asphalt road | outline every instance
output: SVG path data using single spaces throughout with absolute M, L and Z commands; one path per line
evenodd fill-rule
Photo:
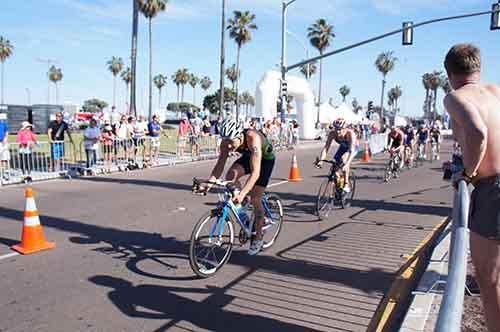
M 193 226 L 200 216 L 214 206 L 217 196 L 197 197 L 190 193 L 193 176 L 207 177 L 214 161 L 109 176 L 47 182 L 34 185 L 34 191 L 46 238 L 57 243 L 56 249 L 28 256 L 4 256 L 10 253 L 9 247 L 20 239 L 24 202 L 23 187 L 0 188 L 0 331 L 284 331 L 365 331 L 381 300 L 394 280 L 394 274 L 427 234 L 450 213 L 452 194 L 449 184 L 442 182 L 439 162 L 403 173 L 401 178 L 386 185 L 381 180 L 384 159 L 354 166 L 359 183 L 353 207 L 333 212 L 328 220 L 319 222 L 313 214 L 317 190 L 327 171 L 314 169 L 311 162 L 321 147 L 317 146 L 297 151 L 303 182 L 286 183 L 291 159 L 289 152 L 280 152 L 270 190 L 283 197 L 285 208 L 285 222 L 283 230 L 275 246 L 255 257 L 246 256 L 246 248 L 236 248 L 228 264 L 213 278 L 201 280 L 194 277 L 187 259 L 189 239 Z

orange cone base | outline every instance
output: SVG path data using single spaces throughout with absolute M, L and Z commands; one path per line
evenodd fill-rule
M 288 181 L 291 182 L 299 182 L 303 180 L 300 176 L 298 170 L 296 169 L 292 169 L 290 173 Z
M 22 254 L 30 254 L 49 249 L 55 248 L 55 244 L 50 242 L 45 241 L 43 234 L 41 225 L 35 226 L 27 226 L 23 227 L 21 244 L 13 246 L 10 248 Z

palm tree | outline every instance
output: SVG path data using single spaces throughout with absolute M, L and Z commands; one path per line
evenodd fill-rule
M 206 76 L 202 78 L 200 82 L 201 87 L 205 92 L 211 87 L 212 83 L 211 79 L 207 76 Z
M 131 49 L 131 89 L 129 110 L 131 114 L 137 116 L 136 105 L 136 75 L 137 53 L 138 32 L 139 14 L 139 5 L 136 0 L 132 0 L 132 6 L 133 10 L 132 17 L 132 26 Z
M 430 73 L 425 73 L 422 77 L 422 83 L 426 91 L 426 97 L 424 107 L 424 111 L 425 115 L 430 114 L 431 98 L 430 92 L 431 90 L 431 82 L 432 74 Z
M 59 97 L 58 86 L 58 82 L 62 80 L 63 76 L 62 71 L 60 68 L 56 68 L 55 66 L 51 66 L 49 70 L 49 80 L 55 84 L 56 90 L 56 104 L 59 104 Z
M 152 53 L 152 22 L 153 18 L 157 16 L 160 12 L 165 11 L 167 6 L 168 0 L 137 0 L 139 4 L 139 8 L 142 13 L 149 21 L 149 110 L 148 117 L 151 122 L 152 116 L 152 91 L 153 87 L 152 68 L 152 60 L 153 62 Z
M 238 80 L 239 73 L 236 68 L 236 64 L 233 64 L 232 66 L 226 69 L 226 77 L 231 81 L 233 90 L 235 90 L 236 83 Z
M 129 98 L 129 86 L 132 80 L 132 72 L 130 67 L 127 67 L 126 69 L 122 71 L 121 76 L 122 80 L 125 82 L 126 86 L 126 100 L 130 99 Z M 130 110 L 132 110 L 131 106 L 129 106 L 130 108 Z
M 400 86 L 398 85 L 397 85 L 392 89 L 393 91 L 393 96 L 395 107 L 396 114 L 399 110 L 399 106 L 398 103 L 399 99 L 402 95 L 402 90 Z
M 451 92 L 452 88 L 448 78 L 443 76 L 441 82 L 441 87 L 444 93 L 447 94 Z
M 251 95 L 248 91 L 246 91 L 241 94 L 241 104 L 245 105 L 245 117 L 248 117 L 249 107 L 251 103 L 252 96 Z
M 234 11 L 234 17 L 228 20 L 228 27 L 230 38 L 234 39 L 237 47 L 236 73 L 240 73 L 240 54 L 242 46 L 247 43 L 251 41 L 252 37 L 251 30 L 256 30 L 257 26 L 254 22 L 256 15 L 247 11 L 243 12 L 239 11 Z M 236 94 L 236 119 L 239 119 L 239 100 L 238 96 L 239 90 L 239 75 L 237 75 L 235 92 Z
M 4 64 L 5 62 L 13 53 L 14 48 L 10 41 L 1 36 L 0 37 L 0 51 L 1 73 L 1 102 L 0 104 L 4 104 Z
M 161 109 L 161 95 L 162 89 L 167 83 L 167 77 L 161 74 L 157 74 L 153 79 L 154 84 L 158 90 L 159 92 L 159 99 L 158 108 Z
M 171 76 L 171 78 L 174 84 L 176 85 L 177 89 L 177 102 L 179 102 L 180 98 L 180 86 L 181 84 L 179 70 Z
M 317 71 L 317 62 L 315 61 L 312 62 L 308 64 L 305 64 L 300 67 L 300 72 L 308 79 L 310 79 Z
M 352 106 L 353 110 L 357 115 L 359 112 L 362 108 L 356 98 L 353 98 L 352 102 Z
M 430 82 L 430 89 L 433 93 L 433 97 L 432 109 L 433 119 L 436 119 L 437 113 L 436 103 L 437 101 L 437 92 L 440 87 L 441 87 L 442 83 L 442 75 L 443 75 L 442 71 L 434 71 L 431 73 Z
M 343 98 L 343 102 L 345 103 L 346 98 L 350 93 L 350 88 L 348 86 L 344 85 L 339 89 L 339 92 Z
M 196 75 L 192 74 L 190 76 L 189 83 L 193 89 L 193 103 L 195 106 L 196 102 L 196 86 L 199 84 L 200 80 Z
M 334 29 L 333 25 L 329 25 L 325 19 L 319 19 L 308 28 L 308 37 L 312 46 L 316 48 L 319 52 L 321 56 L 327 48 L 331 46 L 332 41 L 335 36 Z M 317 119 L 316 126 L 319 126 L 320 118 L 321 93 L 322 87 L 323 65 L 323 61 L 324 60 L 320 59 L 320 74 L 319 78 L 318 101 L 318 106 Z
M 122 58 L 113 56 L 107 63 L 108 69 L 113 75 L 113 105 L 115 108 L 116 104 L 116 76 L 122 71 L 124 64 Z
M 394 69 L 397 58 L 393 56 L 394 52 L 392 50 L 387 52 L 380 53 L 375 62 L 375 65 L 379 72 L 381 72 L 383 76 L 382 85 L 381 99 L 380 110 L 380 118 L 382 122 L 383 116 L 383 112 L 384 106 L 383 108 L 384 93 L 386 81 L 386 75 Z
M 181 92 L 181 102 L 185 101 L 184 100 L 184 89 L 185 85 L 189 83 L 190 77 L 190 75 L 187 68 L 182 68 L 177 71 L 176 75 L 178 75 L 179 84 L 180 84 L 182 89 Z

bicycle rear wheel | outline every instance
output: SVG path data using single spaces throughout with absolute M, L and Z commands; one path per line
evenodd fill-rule
M 344 197 L 341 203 L 341 205 L 343 209 L 350 206 L 354 198 L 355 193 L 356 189 L 356 178 L 354 173 L 352 172 L 351 171 L 349 178 L 350 192 L 345 194 L 344 193 Z
M 232 251 L 234 240 L 234 228 L 233 223 L 230 217 L 225 220 L 222 231 L 220 230 L 221 218 L 218 213 L 209 212 L 200 219 L 193 230 L 190 242 L 189 255 L 190 265 L 194 273 L 201 278 L 206 278 L 214 275 L 228 260 Z M 213 236 L 210 235 L 213 228 Z
M 393 159 L 391 159 L 386 167 L 384 171 L 384 182 L 387 182 L 392 178 L 393 174 L 394 167 L 394 163 Z
M 318 216 L 320 220 L 327 218 L 332 208 L 334 198 L 335 194 L 335 186 L 334 182 L 329 179 L 321 183 L 318 193 L 317 197 L 316 210 Z
M 267 194 L 266 197 L 267 210 L 266 211 L 266 223 L 263 228 L 264 234 L 263 241 L 264 239 L 263 249 L 267 249 L 271 247 L 275 242 L 282 228 L 283 222 L 283 210 L 282 203 L 280 199 L 277 195 L 273 194 Z

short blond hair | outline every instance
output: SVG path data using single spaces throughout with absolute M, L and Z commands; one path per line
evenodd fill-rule
M 444 65 L 448 73 L 456 74 L 461 75 L 468 75 L 476 72 L 480 72 L 481 68 L 481 56 L 479 48 L 471 44 L 457 44 L 452 47 L 447 54 L 444 63 Z

